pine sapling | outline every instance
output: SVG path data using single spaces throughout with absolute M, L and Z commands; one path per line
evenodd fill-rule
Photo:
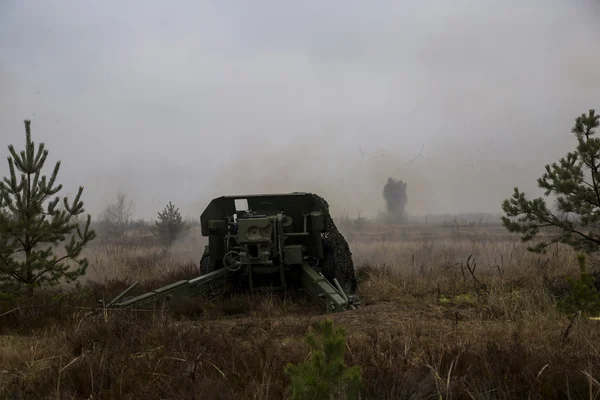
M 288 364 L 285 371 L 291 378 L 291 394 L 293 399 L 321 399 L 342 398 L 337 396 L 344 394 L 343 398 L 352 399 L 358 398 L 361 384 L 361 372 L 358 366 L 349 367 L 345 364 L 344 359 L 346 348 L 346 337 L 344 328 L 334 328 L 332 320 L 328 319 L 321 323 L 322 338 L 320 342 L 312 332 L 307 335 L 306 339 L 311 349 L 311 358 L 304 363 L 296 365 Z
M 88 215 L 82 230 L 78 216 L 85 212 L 81 198 L 83 187 L 79 187 L 79 191 L 71 204 L 65 196 L 61 205 L 59 196 L 51 198 L 62 189 L 62 185 L 55 183 L 61 162 L 57 162 L 49 180 L 42 172 L 48 153 L 43 142 L 39 144 L 37 151 L 34 143 L 31 139 L 30 121 L 25 119 L 26 139 L 25 149 L 18 154 L 13 145 L 8 146 L 11 155 L 8 159 L 10 177 L 5 177 L 0 183 L 0 248 L 0 284 L 4 284 L 4 288 L 11 286 L 26 287 L 29 297 L 33 294 L 34 287 L 44 283 L 55 284 L 63 277 L 68 283 L 85 274 L 88 264 L 86 257 L 80 257 L 85 245 L 95 238 L 95 232 L 89 229 L 92 216 Z M 64 254 L 58 255 L 55 247 L 65 241 Z M 73 268 L 67 261 L 72 261 L 77 265 Z
M 170 201 L 162 212 L 158 212 L 158 221 L 156 221 L 152 229 L 154 233 L 160 237 L 167 245 L 171 245 L 183 231 L 187 229 L 187 224 L 183 221 L 178 208 L 176 208 Z

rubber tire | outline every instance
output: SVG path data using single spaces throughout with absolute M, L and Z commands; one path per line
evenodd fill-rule
M 336 270 L 336 266 L 334 260 L 334 256 L 333 249 L 328 240 L 329 239 L 323 239 L 323 251 L 324 257 L 321 261 L 322 265 L 321 263 L 322 272 L 326 279 L 330 281 L 333 285 L 333 279 L 337 277 Z
M 200 262 L 200 271 L 201 275 L 205 275 L 212 272 L 216 271 L 219 268 L 216 263 L 212 262 L 211 261 L 208 252 L 208 248 L 206 248 Z
M 323 249 L 324 257 L 321 263 L 323 276 L 333 284 L 336 277 L 340 284 L 348 293 L 345 294 L 353 294 L 355 290 L 355 286 L 354 282 L 346 282 L 346 278 L 342 271 L 338 270 L 337 266 L 335 262 L 335 258 L 333 248 L 328 239 L 324 237 L 323 242 Z

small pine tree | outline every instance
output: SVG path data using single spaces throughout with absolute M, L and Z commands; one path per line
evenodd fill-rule
M 579 279 L 567 278 L 570 288 L 570 293 L 563 299 L 559 301 L 558 306 L 563 312 L 570 313 L 575 313 L 581 311 L 584 316 L 596 316 L 600 311 L 600 294 L 594 285 L 595 281 L 594 276 L 587 272 L 585 258 L 585 254 L 578 254 L 577 257 L 579 265 L 580 273 Z
M 329 399 L 334 398 L 343 393 L 345 398 L 352 399 L 358 398 L 362 379 L 359 366 L 348 367 L 344 361 L 346 338 L 345 331 L 342 327 L 334 328 L 332 320 L 328 319 L 320 323 L 323 336 L 322 342 L 318 341 L 314 334 L 309 333 L 306 339 L 312 350 L 311 359 L 299 365 L 287 364 L 285 371 L 291 378 L 291 390 L 292 398 L 296 400 L 303 399 Z
M 161 238 L 168 245 L 172 244 L 183 231 L 187 229 L 187 226 L 183 220 L 178 210 L 170 201 L 162 212 L 158 212 L 158 221 L 155 221 L 153 228 L 153 232 Z
M 82 231 L 78 218 L 84 212 L 83 203 L 80 199 L 83 191 L 81 186 L 72 204 L 64 197 L 62 207 L 59 206 L 60 197 L 51 198 L 63 188 L 61 184 L 54 186 L 61 162 L 58 161 L 49 180 L 41 173 L 48 154 L 44 143 L 40 143 L 36 151 L 35 144 L 31 139 L 30 120 L 25 120 L 26 140 L 25 150 L 18 154 L 12 145 L 8 146 L 11 155 L 8 159 L 10 178 L 5 178 L 0 184 L 0 222 L 0 283 L 5 287 L 18 285 L 21 289 L 25 284 L 29 297 L 33 294 L 34 287 L 43 283 L 54 284 L 64 277 L 68 283 L 85 274 L 88 264 L 87 258 L 79 258 L 85 245 L 95 238 L 95 232 L 89 229 L 92 216 L 87 215 L 87 221 Z M 65 254 L 60 256 L 54 253 L 54 246 L 67 240 L 67 235 L 71 238 L 64 246 Z M 66 261 L 73 260 L 79 266 L 72 268 Z M 16 169 L 21 173 L 18 180 Z
M 545 190 L 545 196 L 556 195 L 556 210 L 549 210 L 543 197 L 530 200 L 515 187 L 512 198 L 503 201 L 502 208 L 506 215 L 502 217 L 503 224 L 509 231 L 520 233 L 524 242 L 530 241 L 544 228 L 552 229 L 558 233 L 551 241 L 540 241 L 537 245 L 528 247 L 530 251 L 541 252 L 553 243 L 564 243 L 579 251 L 590 253 L 600 250 L 600 167 L 600 138 L 596 137 L 596 129 L 600 124 L 600 116 L 592 109 L 576 118 L 572 131 L 577 140 L 577 148 L 557 163 L 545 166 L 546 173 L 537 180 L 538 186 Z

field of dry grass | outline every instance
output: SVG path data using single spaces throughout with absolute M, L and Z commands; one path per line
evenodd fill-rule
M 460 226 L 455 225 L 388 227 L 381 226 L 341 227 L 350 244 L 360 281 L 359 294 L 363 304 L 358 310 L 331 315 L 335 325 L 345 327 L 347 334 L 346 364 L 361 367 L 363 379 L 362 399 L 593 399 L 600 390 L 600 322 L 583 318 L 570 319 L 557 311 L 556 301 L 565 294 L 565 277 L 578 273 L 574 252 L 557 246 L 541 257 L 528 253 L 517 237 L 507 233 L 500 225 Z M 303 362 L 310 354 L 303 336 L 326 316 L 301 297 L 290 298 L 272 295 L 254 296 L 226 296 L 210 300 L 187 300 L 171 309 L 141 312 L 121 311 L 89 314 L 98 299 L 113 297 L 135 280 L 141 280 L 140 292 L 185 277 L 193 277 L 205 242 L 196 229 L 167 251 L 148 238 L 134 237 L 115 242 L 98 239 L 87 251 L 91 266 L 80 286 L 40 292 L 30 304 L 3 304 L 0 313 L 0 398 L 14 399 L 278 399 L 286 397 L 289 379 L 284 373 L 285 364 Z

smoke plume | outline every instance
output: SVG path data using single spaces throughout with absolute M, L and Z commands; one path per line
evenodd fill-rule
M 407 184 L 401 180 L 395 180 L 391 177 L 389 177 L 383 191 L 383 195 L 386 204 L 387 216 L 391 221 L 398 222 L 403 222 L 406 218 L 406 212 L 405 208 L 407 203 L 407 192 L 406 194 Z

